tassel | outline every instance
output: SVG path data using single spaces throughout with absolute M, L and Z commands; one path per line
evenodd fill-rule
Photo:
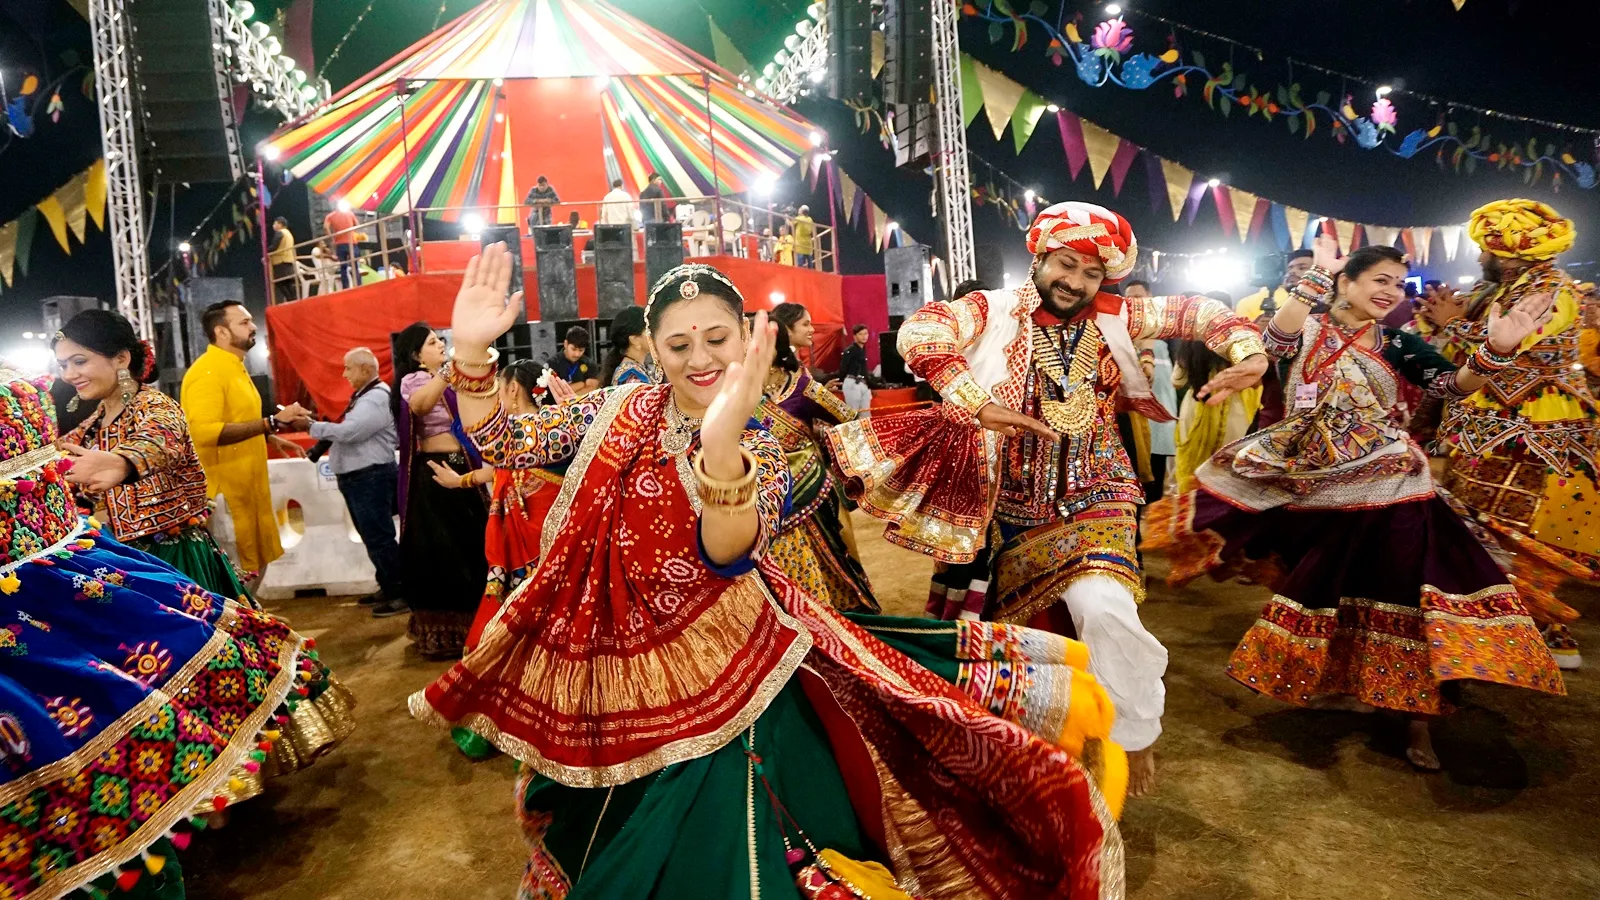
M 255 750 L 250 753 L 252 760 L 258 763 L 265 762 L 267 756 L 267 752 L 262 750 Z
M 16 490 L 20 493 L 27 494 L 33 492 L 38 485 L 35 481 L 28 479 L 19 479 L 14 482 Z
M 255 761 L 244 762 L 243 767 L 247 773 L 254 774 L 260 771 L 260 762 Z
M 156 854 L 151 853 L 147 850 L 141 854 L 144 860 L 146 868 L 151 875 L 159 875 L 165 866 L 166 861 L 166 857 Z
M 131 892 L 138 883 L 142 874 L 138 868 L 132 868 L 122 872 L 117 876 L 116 881 L 117 887 L 124 892 Z
M 182 851 L 187 850 L 192 840 L 192 832 L 174 832 L 169 836 L 169 840 L 177 850 Z
M 212 806 L 215 811 L 220 812 L 226 808 L 228 804 L 227 797 L 219 795 L 212 798 Z
M 281 736 L 281 732 L 276 730 L 266 730 L 261 733 L 266 742 L 276 742 Z M 270 749 L 270 747 L 264 747 L 261 749 Z
M 71 458 L 63 458 L 56 463 L 56 471 L 60 474 L 65 474 L 71 471 L 75 463 Z
M 244 782 L 237 777 L 230 777 L 228 783 L 228 787 L 230 791 L 237 794 L 243 791 L 246 786 Z
M 189 825 L 196 831 L 204 831 L 208 826 L 208 822 L 202 817 L 196 816 L 189 819 Z

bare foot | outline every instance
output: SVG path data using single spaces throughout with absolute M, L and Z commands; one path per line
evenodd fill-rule
M 1129 771 L 1128 796 L 1141 799 L 1154 791 L 1156 778 L 1156 767 L 1153 746 L 1137 751 L 1127 751 Z
M 1308 708 L 1329 711 L 1343 711 L 1359 713 L 1371 713 L 1375 711 L 1375 707 L 1365 703 L 1350 695 L 1334 694 L 1313 696 L 1308 702 Z
M 1428 718 L 1411 718 L 1408 723 L 1408 741 L 1405 753 L 1407 760 L 1418 769 L 1431 772 L 1441 770 L 1441 764 L 1435 752 L 1431 739 L 1430 724 Z

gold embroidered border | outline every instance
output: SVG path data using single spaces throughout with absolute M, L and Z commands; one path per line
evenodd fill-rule
M 411 715 L 419 721 L 441 728 L 464 727 L 483 737 L 502 751 L 531 767 L 540 774 L 566 786 L 588 788 L 612 787 L 632 781 L 671 765 L 700 757 L 720 749 L 758 718 L 793 675 L 812 645 L 809 633 L 799 621 L 789 616 L 771 594 L 757 571 L 741 577 L 749 579 L 770 606 L 782 625 L 793 632 L 795 639 L 743 708 L 721 727 L 710 733 L 670 743 L 630 760 L 605 767 L 576 767 L 553 762 L 545 757 L 529 743 L 502 731 L 487 717 L 479 713 L 470 714 L 459 721 L 450 721 L 428 703 L 424 690 L 411 695 L 406 702 Z
M 60 896 L 125 864 L 166 834 L 179 820 L 188 818 L 204 798 L 216 795 L 219 784 L 223 785 L 258 743 L 256 737 L 296 683 L 296 664 L 304 638 L 291 632 L 295 639 L 286 641 L 279 655 L 280 671 L 266 689 L 266 698 L 253 713 L 242 721 L 233 738 L 201 775 L 173 795 L 163 807 L 113 848 L 103 851 L 86 861 L 44 880 L 32 896 Z M 130 711 L 109 728 L 122 728 L 123 735 L 142 719 L 132 719 Z M 66 759 L 80 758 L 87 746 Z
M 637 389 L 644 386 L 637 382 L 614 387 L 597 413 L 569 467 L 560 492 L 547 517 L 541 535 L 540 559 L 548 558 L 551 547 L 565 522 L 584 474 L 603 441 L 604 436 L 626 399 Z

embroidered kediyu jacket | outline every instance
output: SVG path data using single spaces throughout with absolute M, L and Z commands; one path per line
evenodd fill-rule
M 1173 418 L 1154 399 L 1138 363 L 1134 341 L 1149 339 L 1198 339 L 1234 364 L 1265 350 L 1259 330 L 1218 301 L 1192 296 L 1125 298 L 1103 293 L 1080 315 L 1066 323 L 1040 308 L 1040 296 L 1031 281 L 1018 290 L 980 291 L 955 300 L 928 304 L 905 321 L 897 345 L 909 369 L 940 392 L 945 402 L 930 409 L 846 423 L 828 432 L 829 443 L 850 495 L 868 512 L 889 522 L 885 538 L 950 563 L 970 562 L 983 547 L 990 522 L 1029 527 L 1071 517 L 1098 503 L 1143 503 L 1144 494 L 1116 426 L 1118 408 L 1132 408 L 1162 422 Z M 976 413 L 990 401 L 1046 422 L 1062 436 L 1058 443 L 1027 433 L 1011 438 L 976 426 Z

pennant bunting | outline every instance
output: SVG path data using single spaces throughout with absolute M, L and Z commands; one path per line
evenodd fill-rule
M 886 57 L 886 37 L 883 32 L 874 30 L 871 34 L 871 70 L 873 77 L 877 78 L 885 63 Z
M 1025 90 L 1023 86 L 981 63 L 973 61 L 973 71 L 982 96 L 983 107 L 996 141 L 1000 140 Z
M 1185 217 L 1186 223 L 1192 225 L 1197 214 L 1202 201 L 1208 190 L 1208 182 L 1194 177 L 1185 202 Z
M 14 220 L 0 226 L 0 282 L 9 287 L 12 283 L 16 252 L 16 245 L 19 223 Z
M 1286 227 L 1289 238 L 1291 250 L 1307 246 L 1307 228 L 1311 218 L 1306 210 L 1285 206 L 1284 212 Z
M 1044 113 L 1048 104 L 1044 99 L 1030 91 L 1024 90 L 1011 118 L 1012 133 L 1015 150 L 1019 155 L 1033 134 L 1040 118 Z
M 1195 172 L 1169 160 L 1157 157 L 1163 174 L 1171 213 L 1174 221 L 1178 220 L 1187 205 L 1195 179 Z
M 57 197 L 63 209 L 68 228 L 79 244 L 83 244 L 87 222 L 87 211 L 85 188 L 88 172 L 86 171 L 75 176 L 57 192 Z
M 1121 138 L 1086 120 L 1080 120 L 1095 190 L 1100 188 L 1121 143 Z
M 1144 161 L 1152 213 L 1166 211 L 1170 208 L 1167 195 L 1168 187 L 1162 165 L 1162 160 L 1156 155 L 1152 153 L 1144 153 L 1142 157 Z
M 1387 226 L 1373 226 L 1370 230 L 1375 236 L 1375 242 L 1380 245 L 1392 247 L 1396 246 L 1401 228 L 1397 227 Z
M 1275 245 L 1281 250 L 1293 250 L 1294 244 L 1285 214 L 1285 207 L 1275 202 L 1269 202 L 1268 225 L 1272 232 Z
M 1272 204 L 1263 198 L 1257 197 L 1249 228 L 1249 238 L 1254 239 L 1258 237 L 1266 223 Z
M 1458 245 L 1463 229 L 1460 225 L 1439 226 L 1438 232 L 1441 238 L 1446 261 L 1450 262 L 1454 261 L 1458 253 Z
M 1111 171 L 1114 195 L 1119 196 L 1129 170 L 1140 151 L 1136 145 L 1129 141 L 1122 139 L 1111 163 Z
M 39 203 L 36 208 L 45 219 L 62 250 L 70 254 L 67 232 L 66 214 L 57 194 L 53 194 Z
M 838 175 L 842 206 L 846 222 L 850 223 L 855 209 L 855 202 L 857 191 L 857 185 L 843 170 L 839 170 Z
M 1338 242 L 1341 255 L 1350 253 L 1354 237 L 1355 223 L 1341 220 L 1334 220 L 1333 225 Z
M 1248 239 L 1258 198 L 1252 194 L 1237 188 L 1229 188 L 1227 195 L 1231 205 L 1230 213 L 1233 217 L 1237 235 L 1242 243 Z
M 873 230 L 875 250 L 881 252 L 886 242 L 888 217 L 887 213 L 876 205 L 869 201 L 867 205 Z
M 983 96 L 975 72 L 976 62 L 969 56 L 962 53 L 960 63 L 961 88 L 960 93 L 963 106 L 963 127 L 969 126 L 983 107 Z
M 1422 265 L 1428 265 L 1430 257 L 1432 237 L 1435 229 L 1431 226 L 1423 226 L 1415 228 L 1416 236 L 1416 260 Z
M 15 246 L 15 277 L 26 277 L 29 271 L 29 263 L 40 216 L 35 208 L 25 211 L 13 221 L 17 226 Z
M 1409 258 L 1416 259 L 1416 239 L 1414 233 L 1414 229 L 1406 228 L 1401 231 L 1401 248 Z
M 1229 186 L 1222 184 L 1209 187 L 1218 215 L 1219 223 L 1225 235 L 1230 236 L 1235 235 L 1237 228 L 1230 193 Z
M 1075 114 L 1063 110 L 1057 114 L 1059 129 L 1069 167 L 1070 178 L 1075 181 L 1088 160 L 1088 156 L 1081 121 Z
M 88 215 L 97 228 L 103 229 L 108 187 L 105 162 L 103 158 L 96 161 L 87 171 L 87 178 L 85 186 L 85 199 Z
M 718 26 L 714 19 L 708 16 L 708 24 L 713 52 L 713 57 L 718 66 L 736 75 L 753 74 L 755 70 L 727 36 Z
M 1358 223 L 1354 225 L 1351 243 L 1351 251 L 1368 245 L 1368 238 L 1364 225 Z

